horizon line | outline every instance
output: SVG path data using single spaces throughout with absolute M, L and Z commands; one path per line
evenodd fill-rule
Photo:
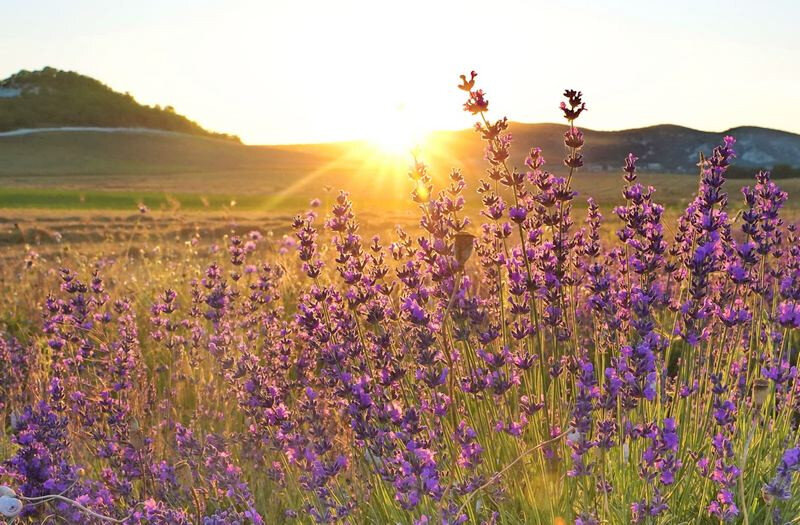
M 206 136 L 202 135 L 158 128 L 134 127 L 76 126 L 44 126 L 32 128 L 31 127 L 0 131 L 0 138 L 15 137 L 44 133 L 75 132 L 96 132 L 141 133 L 146 132 L 182 135 L 198 137 L 213 140 L 228 141 L 223 138 Z M 603 129 L 584 127 L 578 127 L 583 131 L 599 133 L 621 133 L 645 130 L 662 127 L 672 127 L 694 132 L 716 134 L 725 134 L 746 128 L 770 131 L 800 137 L 800 133 L 758 125 L 744 124 L 721 130 L 704 130 L 679 124 L 667 123 L 659 123 L 650 125 L 631 128 L 613 129 Z M 244 146 L 261 147 L 311 146 L 338 145 L 358 143 L 369 143 L 372 139 L 366 138 L 347 138 L 323 141 L 279 142 L 266 143 L 246 142 L 237 135 L 240 144 Z M 552 122 L 525 122 L 509 120 L 509 125 L 538 126 L 551 126 L 566 127 L 568 124 Z M 439 129 L 429 132 L 427 136 L 443 133 L 460 133 L 474 131 L 470 126 L 465 128 L 447 128 Z
M 619 133 L 644 130 L 661 127 L 674 127 L 701 133 L 722 134 L 746 128 L 752 128 L 777 132 L 800 137 L 800 133 L 778 128 L 752 124 L 742 124 L 722 130 L 706 130 L 679 124 L 663 122 L 655 124 L 628 128 L 612 129 L 606 129 L 577 126 L 579 130 L 600 133 Z M 370 138 L 347 138 L 323 141 L 283 142 L 263 143 L 253 143 L 242 140 L 242 145 L 255 146 L 310 146 L 370 142 Z M 538 126 L 558 126 L 565 127 L 569 124 L 551 122 L 523 122 L 509 119 L 509 125 Z M 431 131 L 428 135 L 440 133 L 455 133 L 473 131 L 472 126 L 462 128 L 444 128 Z

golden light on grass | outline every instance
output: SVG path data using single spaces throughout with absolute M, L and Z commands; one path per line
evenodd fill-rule
M 286 199 L 320 185 L 320 181 L 335 178 L 337 186 L 359 197 L 362 203 L 368 193 L 373 202 L 380 202 L 388 206 L 402 206 L 404 210 L 410 209 L 412 191 L 424 201 L 429 198 L 428 189 L 423 185 L 414 186 L 407 178 L 409 167 L 417 160 L 430 164 L 453 167 L 458 164 L 458 159 L 454 157 L 450 145 L 442 141 L 440 135 L 430 129 L 427 120 L 399 104 L 383 114 L 364 139 L 340 144 L 334 155 L 315 169 L 295 179 L 293 183 L 271 196 L 265 204 L 265 208 L 274 208 Z M 440 171 L 438 181 L 442 183 L 447 171 Z

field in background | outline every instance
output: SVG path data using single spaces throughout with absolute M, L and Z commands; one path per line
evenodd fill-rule
M 404 173 L 398 172 L 394 181 L 376 181 L 370 184 L 357 175 L 351 178 L 342 173 L 324 177 L 314 183 L 302 183 L 291 189 L 292 181 L 301 181 L 306 172 L 300 169 L 287 175 L 283 185 L 272 176 L 249 172 L 218 172 L 191 174 L 152 175 L 71 176 L 66 184 L 60 182 L 64 177 L 48 177 L 36 176 L 16 178 L 13 187 L 5 179 L 0 187 L 0 214 L 5 215 L 10 209 L 51 209 L 83 211 L 101 210 L 132 211 L 141 203 L 155 211 L 225 212 L 233 208 L 250 212 L 279 213 L 299 211 L 312 198 L 323 198 L 342 189 L 352 194 L 361 209 L 380 209 L 400 212 L 411 204 L 409 197 L 411 186 Z M 645 184 L 653 185 L 657 189 L 656 200 L 669 208 L 684 208 L 698 186 L 696 177 L 684 174 L 643 174 L 639 178 Z M 577 206 L 590 195 L 606 208 L 622 203 L 620 175 L 609 173 L 583 173 L 575 177 L 573 187 L 579 194 Z M 726 182 L 726 188 L 734 201 L 740 197 L 740 188 L 753 184 L 753 180 L 735 179 Z M 800 193 L 800 179 L 785 179 L 778 182 L 791 195 Z M 478 207 L 475 177 L 469 177 L 468 196 L 473 196 L 473 204 Z M 130 189 L 119 189 L 127 183 Z M 797 206 L 790 200 L 788 206 Z
M 378 232 L 400 225 L 414 228 L 419 212 L 409 196 L 412 186 L 406 174 L 411 157 L 386 158 L 362 143 L 260 147 L 172 133 L 50 132 L 0 138 L 0 247 L 33 245 L 46 252 L 66 243 L 111 243 L 103 249 L 117 251 L 149 243 L 155 246 L 165 239 L 187 239 L 200 229 L 213 237 L 255 229 L 283 236 L 295 214 L 307 208 L 311 199 L 320 198 L 324 213 L 340 189 L 350 192 L 364 228 Z M 467 213 L 476 221 L 481 204 L 475 189 L 479 178 L 483 176 L 482 147 L 472 132 L 448 132 L 433 137 L 431 146 L 419 154 L 429 164 L 436 190 L 444 188 L 451 168 L 461 169 L 466 177 Z M 594 197 L 608 217 L 615 205 L 623 204 L 621 171 L 581 171 L 572 183 L 579 195 L 574 207 L 583 209 L 587 196 Z M 676 217 L 685 207 L 697 187 L 697 175 L 652 173 L 642 168 L 639 180 L 657 188 L 656 201 L 667 206 L 667 217 Z M 752 179 L 731 179 L 726 184 L 734 212 L 741 204 L 740 187 L 753 183 Z M 521 166 L 526 144 L 539 142 L 539 138 L 522 134 L 512 160 Z M 561 149 L 554 145 L 545 151 L 549 169 L 558 172 Z M 779 180 L 780 186 L 792 195 L 800 195 L 800 178 Z M 786 216 L 798 217 L 798 200 L 789 198 Z M 137 211 L 141 203 L 150 210 L 144 216 Z M 616 228 L 612 217 L 607 228 Z

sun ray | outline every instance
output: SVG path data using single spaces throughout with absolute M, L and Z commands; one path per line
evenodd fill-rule
M 410 165 L 417 159 L 438 164 L 450 163 L 450 152 L 442 151 L 432 140 L 433 134 L 425 131 L 413 122 L 408 113 L 401 108 L 381 121 L 382 125 L 376 128 L 369 139 L 337 145 L 340 150 L 336 156 L 317 168 L 310 171 L 268 199 L 264 206 L 274 208 L 293 196 L 305 193 L 327 175 L 342 176 L 336 180 L 336 186 L 358 194 L 362 201 L 370 195 L 369 199 L 382 206 L 396 208 L 402 203 L 410 190 L 407 184 L 406 174 Z M 437 179 L 445 181 L 446 173 L 441 173 Z

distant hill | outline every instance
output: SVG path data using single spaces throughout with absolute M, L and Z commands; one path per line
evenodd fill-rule
M 800 135 L 778 130 L 756 127 L 739 127 L 719 132 L 708 132 L 675 125 L 658 125 L 650 127 L 617 131 L 597 131 L 583 128 L 587 144 L 583 150 L 587 171 L 617 171 L 621 169 L 623 159 L 629 152 L 637 156 L 642 169 L 652 172 L 669 173 L 696 173 L 699 152 L 709 154 L 715 145 L 720 144 L 724 136 L 731 135 L 736 138 L 737 157 L 730 172 L 731 176 L 751 176 L 754 169 L 773 169 L 777 176 L 800 177 Z M 530 147 L 541 147 L 548 163 L 548 169 L 559 171 L 564 152 L 563 135 L 568 127 L 560 124 L 527 124 L 514 122 L 509 125 L 513 136 L 512 159 L 517 166 L 522 166 L 522 162 Z M 475 151 L 481 147 L 479 137 L 471 130 L 453 132 L 439 132 L 435 135 L 443 147 L 458 151 Z
M 135 203 L 144 198 L 153 207 L 172 209 L 173 201 L 169 196 L 177 196 L 185 209 L 205 209 L 236 200 L 242 209 L 297 211 L 312 198 L 331 199 L 331 191 L 348 190 L 361 209 L 404 214 L 415 213 L 407 198 L 411 187 L 407 174 L 408 164 L 402 160 L 391 163 L 358 142 L 279 146 L 252 146 L 231 141 L 167 131 L 119 129 L 62 129 L 0 134 L 0 217 L 4 207 L 135 209 Z M 643 142 L 615 143 L 622 133 L 587 132 L 586 166 L 573 181 L 573 187 L 582 196 L 591 195 L 605 207 L 621 203 L 621 163 L 629 150 L 643 158 L 640 182 L 657 186 L 659 202 L 672 207 L 683 207 L 697 187 L 696 157 L 688 149 L 674 156 L 669 146 L 660 151 L 672 164 L 654 165 L 655 155 L 640 147 Z M 482 145 L 472 131 L 438 132 L 433 139 L 437 147 L 422 152 L 437 189 L 447 186 L 450 168 L 462 168 L 471 194 L 485 170 Z M 511 164 L 522 168 L 527 148 L 533 145 L 543 146 L 550 170 L 563 174 L 564 149 L 559 139 L 562 125 L 512 125 L 516 140 Z M 726 189 L 734 196 L 744 184 L 752 184 L 756 167 L 739 166 L 738 161 L 728 172 L 740 179 L 730 181 Z M 800 194 L 800 169 L 779 166 L 772 171 L 777 178 L 793 178 L 779 182 L 791 194 Z M 701 133 L 696 151 L 709 151 L 715 141 L 705 144 Z M 748 139 L 744 139 L 739 150 L 747 161 Z M 113 204 L 107 194 L 118 195 Z
M 737 157 L 728 173 L 730 177 L 752 177 L 756 169 L 771 169 L 777 177 L 800 177 L 800 135 L 778 130 L 749 126 L 743 126 L 719 132 L 708 132 L 680 126 L 666 124 L 642 128 L 614 131 L 599 131 L 581 128 L 585 135 L 586 145 L 584 149 L 585 171 L 600 172 L 618 172 L 626 155 L 631 152 L 639 158 L 638 165 L 644 170 L 657 173 L 697 173 L 697 163 L 701 152 L 707 155 L 727 135 L 735 136 Z M 565 155 L 563 136 L 567 129 L 566 125 L 550 123 L 525 123 L 511 122 L 509 129 L 513 137 L 510 165 L 522 168 L 524 159 L 532 147 L 542 147 L 548 169 L 557 173 L 563 171 L 562 160 Z M 482 152 L 484 147 L 478 134 L 471 129 L 456 131 L 439 131 L 432 134 L 432 141 L 437 146 L 427 150 L 442 160 L 466 169 L 482 172 L 485 166 Z M 343 154 L 353 147 L 354 142 L 281 146 L 285 149 L 331 157 Z
M 21 71 L 0 82 L 0 185 L 9 184 L 8 176 L 153 175 L 247 172 L 292 173 L 288 180 L 307 171 L 344 173 L 350 169 L 364 169 L 364 142 L 348 142 L 279 146 L 245 146 L 237 137 L 211 132 L 168 107 L 148 106 L 137 103 L 131 95 L 116 92 L 93 78 L 48 67 L 38 71 Z M 737 158 L 729 173 L 731 177 L 751 177 L 756 169 L 772 169 L 776 177 L 800 177 L 800 134 L 756 127 L 740 127 L 720 132 L 709 132 L 673 125 L 658 125 L 643 128 L 614 131 L 585 130 L 585 172 L 618 173 L 624 157 L 629 153 L 637 155 L 642 170 L 652 173 L 696 173 L 699 152 L 709 153 L 727 134 L 736 137 Z M 452 166 L 462 168 L 469 177 L 477 178 L 484 172 L 483 145 L 474 130 L 434 132 L 430 147 L 424 148 L 424 158 L 436 172 L 446 174 Z M 530 147 L 542 147 L 550 171 L 563 172 L 565 124 L 531 124 L 512 122 L 509 128 L 514 137 L 511 164 L 521 168 Z
M 145 128 L 170 131 L 229 140 L 239 141 L 238 137 L 209 131 L 185 117 L 176 113 L 172 107 L 149 106 L 138 103 L 130 94 L 116 92 L 95 79 L 73 72 L 46 67 L 38 71 L 21 71 L 0 82 L 0 132 L 30 128 L 82 127 Z
M 103 128 L 77 128 L 70 130 L 57 130 L 43 129 L 32 132 L 0 134 L 0 177 L 14 175 L 62 175 L 67 183 L 70 175 L 169 175 L 177 173 L 199 173 L 262 169 L 286 164 L 293 165 L 300 161 L 309 166 L 317 158 L 312 155 L 270 147 L 247 146 L 237 142 L 181 133 L 143 129 Z
M 200 135 L 151 129 L 62 127 L 57 129 L 26 129 L 0 133 L 0 185 L 8 184 L 8 177 L 47 175 L 167 175 L 179 173 L 227 173 L 249 171 L 298 174 L 322 169 L 345 174 L 350 170 L 364 169 L 364 142 L 356 142 L 271 146 L 252 146 L 229 140 L 219 140 L 213 135 Z M 630 152 L 638 156 L 641 170 L 649 173 L 696 174 L 699 152 L 707 154 L 729 133 L 737 138 L 736 149 L 738 156 L 728 174 L 734 178 L 751 178 L 757 169 L 771 169 L 776 178 L 800 177 L 800 135 L 770 129 L 743 127 L 716 133 L 669 125 L 612 132 L 583 129 L 586 139 L 584 172 L 620 173 L 623 158 Z M 461 168 L 473 180 L 484 172 L 483 145 L 474 130 L 436 132 L 431 137 L 432 146 L 423 149 L 423 158 L 435 172 L 443 176 L 453 167 Z M 562 162 L 565 152 L 562 140 L 566 126 L 555 124 L 530 124 L 512 123 L 510 129 L 514 138 L 510 164 L 521 169 L 530 147 L 541 147 L 547 161 L 547 169 L 557 173 L 564 173 Z M 404 177 L 405 167 L 396 168 L 400 178 Z

